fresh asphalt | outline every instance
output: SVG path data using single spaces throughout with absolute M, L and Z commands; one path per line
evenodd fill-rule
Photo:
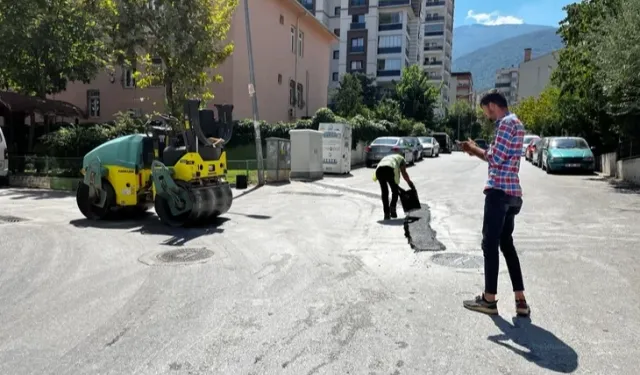
M 384 222 L 371 169 L 355 169 L 349 177 L 326 177 L 321 182 L 262 187 L 238 198 L 216 227 L 171 230 L 160 225 L 154 215 L 135 221 L 92 223 L 82 220 L 73 197 L 62 193 L 17 189 L 0 190 L 0 271 L 0 374 L 438 374 L 637 374 L 640 362 L 637 340 L 640 334 L 640 192 L 593 176 L 549 175 L 525 162 L 521 170 L 525 206 L 516 220 L 516 244 L 521 258 L 528 298 L 533 310 L 532 320 L 515 319 L 509 277 L 501 264 L 499 316 L 493 318 L 463 309 L 461 302 L 482 290 L 481 223 L 486 164 L 457 153 L 419 162 L 408 170 L 429 213 L 410 223 L 409 232 L 428 222 L 446 251 L 417 251 L 408 244 L 402 219 Z M 193 253 L 173 258 L 163 252 L 188 248 Z M 197 258 L 201 249 L 210 250 L 208 259 Z

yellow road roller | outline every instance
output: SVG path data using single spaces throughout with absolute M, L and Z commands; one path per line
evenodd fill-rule
M 76 194 L 77 207 L 85 217 L 92 220 L 106 219 L 116 212 L 125 213 L 117 216 L 124 217 L 147 211 L 152 205 L 163 224 L 179 227 L 210 221 L 230 210 L 233 198 L 231 188 L 226 179 L 227 161 L 224 145 L 229 142 L 233 132 L 232 105 L 216 105 L 217 119 L 213 110 L 200 109 L 200 100 L 186 100 L 184 107 L 184 130 L 179 132 L 173 131 L 166 118 L 148 124 L 146 134 L 136 134 L 119 137 L 102 144 L 85 155 L 82 170 L 83 180 L 79 183 Z

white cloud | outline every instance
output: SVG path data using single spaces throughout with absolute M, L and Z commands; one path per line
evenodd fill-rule
M 476 23 L 489 26 L 509 24 L 523 24 L 524 20 L 520 18 L 513 16 L 506 16 L 500 15 L 498 11 L 496 11 L 489 13 L 476 13 L 472 10 L 469 10 L 467 14 L 466 19 L 473 19 Z

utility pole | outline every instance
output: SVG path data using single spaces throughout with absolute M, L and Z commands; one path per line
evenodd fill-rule
M 245 26 L 248 52 L 249 70 L 249 77 L 250 81 L 249 88 L 249 94 L 252 99 L 253 121 L 254 125 L 256 148 L 256 152 L 258 175 L 258 185 L 264 185 L 265 181 L 264 176 L 264 163 L 263 159 L 261 135 L 259 123 L 258 103 L 255 82 L 255 76 L 251 37 L 250 20 L 248 0 L 244 0 Z

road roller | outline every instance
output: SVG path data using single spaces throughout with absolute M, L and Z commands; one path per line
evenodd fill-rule
M 227 170 L 227 159 L 224 147 L 230 140 L 233 132 L 232 105 L 216 105 L 217 119 L 213 110 L 200 109 L 201 100 L 187 100 L 184 105 L 184 119 L 176 119 L 169 116 L 157 117 L 152 121 L 147 122 L 146 134 L 130 134 L 113 139 L 97 147 L 85 155 L 81 172 L 83 176 L 76 193 L 77 206 L 83 215 L 90 220 L 100 220 L 117 217 L 128 218 L 145 212 L 153 206 L 163 224 L 174 227 L 189 226 L 214 220 L 218 216 L 229 211 L 233 198 L 231 188 L 226 178 Z

